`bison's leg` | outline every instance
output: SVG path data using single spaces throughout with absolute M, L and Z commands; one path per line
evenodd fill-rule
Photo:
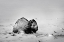
M 31 29 L 32 28 L 28 28 L 24 30 L 24 33 L 27 34 L 32 34 L 33 33 Z
M 13 33 L 18 33 L 18 29 L 14 28 L 13 29 Z

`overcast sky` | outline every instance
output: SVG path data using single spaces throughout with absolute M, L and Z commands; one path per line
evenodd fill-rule
M 45 21 L 45 19 L 53 19 L 60 18 L 64 18 L 64 0 L 0 0 L 0 19 L 17 19 L 23 17 L 27 18 L 28 19 L 36 18 L 40 21 Z M 54 21 L 55 21 L 55 20 L 54 19 Z M 46 20 L 46 22 L 47 22 L 47 21 Z
M 39 18 L 37 17 L 42 18 L 48 18 L 52 17 L 56 15 L 58 15 L 57 18 L 60 14 L 62 18 L 63 14 L 64 14 L 64 0 L 0 0 L 0 18 L 17 18 L 21 17 L 34 18 Z

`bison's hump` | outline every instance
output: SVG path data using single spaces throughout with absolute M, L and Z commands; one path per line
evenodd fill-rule
M 13 27 L 13 28 L 17 28 L 20 29 L 18 28 L 23 29 L 28 25 L 28 20 L 26 18 L 22 17 L 23 18 L 18 19 Z

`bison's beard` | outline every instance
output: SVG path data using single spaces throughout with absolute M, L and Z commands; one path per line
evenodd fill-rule
M 30 26 L 27 27 L 27 28 L 23 30 L 25 34 L 31 34 L 36 33 L 37 29 L 38 31 L 38 26 L 37 28 L 33 28 Z
M 28 28 L 24 30 L 24 33 L 27 34 L 31 34 L 36 33 L 36 30 L 32 28 Z

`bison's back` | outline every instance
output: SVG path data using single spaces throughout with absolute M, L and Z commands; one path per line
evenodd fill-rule
M 22 30 L 26 29 L 26 28 L 28 25 L 28 20 L 23 17 L 23 18 L 18 19 L 13 27 L 13 30 Z

